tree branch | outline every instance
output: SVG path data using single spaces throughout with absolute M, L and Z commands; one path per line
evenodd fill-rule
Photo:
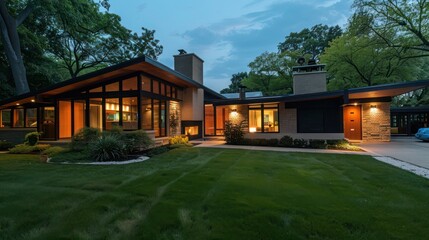
M 34 10 L 35 9 L 33 5 L 34 4 L 29 3 L 25 9 L 17 16 L 16 21 L 17 26 L 21 25 L 28 17 Z

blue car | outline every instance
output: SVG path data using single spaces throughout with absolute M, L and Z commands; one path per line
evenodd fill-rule
M 421 140 L 424 141 L 429 141 L 429 128 L 420 128 L 416 134 L 415 135 L 416 138 Z

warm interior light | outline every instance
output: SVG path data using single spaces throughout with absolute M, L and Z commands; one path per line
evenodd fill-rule
M 256 132 L 256 127 L 250 127 L 249 130 L 250 133 L 252 133 Z
M 354 106 L 357 106 L 358 104 L 359 103 L 354 103 Z

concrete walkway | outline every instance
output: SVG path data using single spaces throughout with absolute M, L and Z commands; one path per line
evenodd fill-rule
M 390 157 L 396 159 L 418 166 L 429 169 L 429 142 L 423 142 L 413 137 L 392 137 L 391 142 L 383 143 L 367 143 L 359 144 L 360 147 L 366 151 L 374 156 L 381 156 Z
M 253 146 L 231 145 L 227 145 L 226 146 L 225 141 L 211 141 L 213 140 L 205 141 L 201 141 L 195 140 L 190 142 L 195 143 L 199 143 L 195 147 L 219 148 L 234 149 L 256 150 L 267 151 L 290 152 L 297 152 L 316 153 L 320 153 L 343 154 L 348 154 L 367 155 L 371 155 L 370 153 L 366 152 L 347 151 L 341 150 L 318 149 L 295 148 L 272 147 L 258 146 Z

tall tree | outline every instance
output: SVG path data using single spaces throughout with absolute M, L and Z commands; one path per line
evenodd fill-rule
M 231 83 L 228 88 L 223 89 L 219 92 L 222 93 L 235 93 L 239 92 L 239 89 L 242 85 L 242 80 L 248 77 L 248 73 L 246 72 L 238 72 L 240 73 L 233 74 L 231 79 Z
M 26 72 L 21 52 L 20 40 L 18 32 L 18 28 L 30 14 L 34 10 L 35 6 L 33 2 L 29 2 L 26 6 L 18 11 L 19 12 L 15 17 L 9 12 L 7 0 L 0 0 L 0 22 L 1 38 L 7 60 L 11 68 L 12 73 L 16 88 L 16 91 L 19 95 L 30 91 L 27 79 Z
M 286 94 L 292 92 L 292 79 L 291 70 L 292 66 L 296 65 L 295 60 L 299 54 L 292 52 L 276 53 L 264 52 L 249 64 L 250 71 L 249 76 L 242 81 L 243 85 L 252 90 L 262 91 L 265 96 Z
M 299 32 L 292 32 L 287 36 L 285 38 L 285 42 L 279 43 L 278 48 L 280 52 L 299 52 L 303 55 L 310 54 L 312 58 L 318 60 L 320 55 L 322 54 L 325 48 L 329 46 L 329 42 L 338 37 L 342 35 L 342 29 L 338 25 L 330 27 L 326 25 L 319 24 L 312 27 L 311 29 L 305 28 Z
M 373 32 L 377 34 L 389 47 L 398 48 L 403 48 L 409 50 L 415 50 L 413 55 L 407 57 L 411 58 L 429 56 L 429 2 L 426 0 L 364 0 L 355 0 L 354 5 L 356 11 L 366 14 L 372 18 L 373 18 L 372 24 L 369 26 Z M 397 37 L 393 38 L 389 37 L 392 30 L 396 33 Z

